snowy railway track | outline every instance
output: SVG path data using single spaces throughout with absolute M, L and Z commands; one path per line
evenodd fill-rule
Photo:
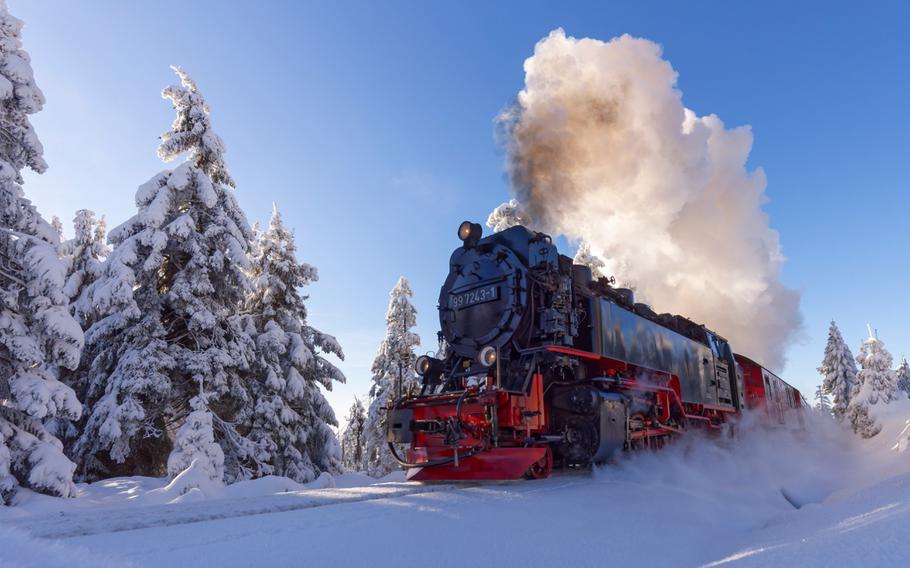
M 100 508 L 89 511 L 63 512 L 7 521 L 6 525 L 23 530 L 37 538 L 67 538 L 196 523 L 232 518 L 294 511 L 336 505 L 394 498 L 421 494 L 443 492 L 491 484 L 492 483 L 467 483 L 428 485 L 412 483 L 390 483 L 350 488 L 304 490 L 265 496 L 213 500 L 195 503 L 184 503 L 160 505 L 141 505 L 112 508 Z

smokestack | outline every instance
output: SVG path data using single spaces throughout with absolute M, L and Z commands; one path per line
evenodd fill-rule
M 753 138 L 749 126 L 729 129 L 714 115 L 699 117 L 684 106 L 676 83 L 677 75 L 654 42 L 625 35 L 607 42 L 567 37 L 560 28 L 536 44 L 534 55 L 525 61 L 525 86 L 514 105 L 498 118 L 507 152 L 507 168 L 516 197 L 528 222 L 544 230 L 588 243 L 591 253 L 605 260 L 604 272 L 635 283 L 638 295 L 661 311 L 673 311 L 705 323 L 732 341 L 735 348 L 777 370 L 784 365 L 786 348 L 801 331 L 800 294 L 783 286 L 779 279 L 784 261 L 777 233 L 771 229 L 762 208 L 766 183 L 763 171 L 745 169 Z

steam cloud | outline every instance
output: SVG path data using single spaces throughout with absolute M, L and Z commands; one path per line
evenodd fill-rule
M 531 224 L 588 244 L 592 253 L 606 261 L 605 272 L 635 283 L 638 301 L 650 302 L 657 311 L 673 311 L 704 323 L 732 341 L 736 350 L 778 370 L 784 365 L 786 348 L 802 328 L 799 293 L 784 287 L 779 279 L 783 262 L 779 239 L 761 208 L 766 182 L 763 170 L 747 171 L 746 162 L 753 142 L 750 127 L 727 129 L 716 115 L 699 117 L 684 106 L 676 86 L 677 75 L 654 42 L 625 35 L 607 42 L 569 37 L 559 28 L 537 44 L 533 56 L 525 61 L 525 88 L 519 94 L 516 104 L 499 117 L 507 152 L 507 166 L 515 194 Z

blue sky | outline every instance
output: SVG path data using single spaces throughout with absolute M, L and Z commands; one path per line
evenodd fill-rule
M 173 111 L 158 93 L 175 79 L 168 66 L 177 62 L 190 72 L 211 104 L 214 126 L 228 145 L 227 159 L 249 220 L 266 220 L 274 199 L 296 231 L 301 259 L 318 266 L 321 280 L 309 289 L 312 323 L 340 339 L 349 357 L 342 366 L 350 381 L 328 396 L 341 418 L 354 397 L 368 391 L 370 361 L 383 334 L 388 292 L 402 273 L 411 279 L 418 311 L 418 330 L 429 350 L 435 346 L 437 297 L 460 220 L 480 220 L 509 195 L 492 119 L 523 88 L 523 64 L 537 42 L 557 26 L 574 36 L 608 39 L 624 32 L 659 42 L 678 73 L 684 103 L 700 115 L 716 113 L 729 127 L 751 124 L 756 139 L 749 165 L 764 167 L 768 178 L 766 210 L 789 258 L 783 280 L 803 293 L 806 339 L 792 348 L 784 377 L 812 396 L 830 318 L 836 319 L 855 352 L 870 322 L 895 356 L 910 355 L 910 266 L 910 191 L 906 166 L 910 152 L 910 53 L 905 34 L 910 10 L 901 3 L 877 5 L 775 2 L 702 2 L 690 7 L 678 2 L 462 2 L 458 3 L 364 2 L 95 1 L 8 0 L 12 13 L 26 22 L 24 41 L 48 105 L 33 119 L 51 168 L 44 176 L 27 176 L 26 191 L 47 217 L 56 213 L 68 222 L 77 208 L 89 208 L 107 215 L 111 227 L 133 215 L 135 188 L 165 166 L 156 157 L 157 136 L 169 126 Z

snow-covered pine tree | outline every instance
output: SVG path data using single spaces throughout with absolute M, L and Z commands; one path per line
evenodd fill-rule
M 74 238 L 67 240 L 60 245 L 59 252 L 66 268 L 65 284 L 63 290 L 69 302 L 69 310 L 83 330 L 87 330 L 93 322 L 90 296 L 88 292 L 92 283 L 101 276 L 103 262 L 110 250 L 106 243 L 106 228 L 104 218 L 97 220 L 93 211 L 83 209 L 77 212 L 73 221 L 75 234 Z M 85 348 L 82 355 L 79 366 L 76 370 L 60 369 L 58 379 L 74 390 L 79 400 L 84 400 L 86 393 L 86 377 L 92 354 Z M 56 418 L 47 422 L 48 429 L 64 442 L 65 447 L 68 451 L 72 443 L 79 434 L 77 425 L 67 418 Z
M 486 225 L 495 232 L 500 232 L 513 226 L 520 225 L 528 226 L 529 219 L 527 214 L 517 200 L 511 199 L 510 201 L 502 203 L 493 210 L 487 218 Z
M 75 316 L 84 330 L 91 326 L 91 301 L 87 293 L 92 283 L 101 276 L 103 263 L 110 251 L 106 242 L 106 224 L 104 216 L 97 220 L 93 211 L 83 209 L 77 211 L 73 221 L 75 234 L 73 239 L 65 241 L 61 246 L 61 252 L 67 268 L 67 274 L 64 292 L 70 300 L 70 312 Z
M 316 268 L 297 260 L 293 233 L 285 226 L 276 206 L 273 211 L 268 230 L 257 234 L 250 270 L 253 287 L 246 306 L 246 333 L 255 338 L 256 354 L 253 366 L 255 400 L 250 437 L 258 446 L 257 460 L 262 473 L 286 476 L 300 482 L 312 481 L 322 472 L 336 473 L 341 471 L 341 452 L 332 426 L 337 426 L 337 420 L 321 389 L 331 390 L 333 382 L 346 382 L 343 373 L 324 356 L 331 354 L 343 359 L 343 352 L 336 339 L 311 327 L 307 320 L 306 298 L 299 289 L 318 279 Z
M 43 421 L 56 416 L 77 420 L 82 410 L 74 392 L 55 378 L 58 368 L 76 368 L 83 344 L 82 331 L 67 310 L 67 300 L 63 292 L 64 266 L 58 257 L 59 234 L 23 195 L 21 171 L 25 166 L 40 174 L 46 170 L 42 146 L 27 116 L 42 109 L 44 97 L 34 81 L 29 56 L 21 47 L 22 22 L 10 15 L 4 1 L 0 0 L 0 133 L 0 235 L 0 500 L 4 501 L 18 485 L 53 495 L 70 496 L 75 492 L 72 477 L 75 465 L 62 454 L 62 445 L 44 426 Z
M 192 466 L 200 469 L 203 473 L 204 484 L 218 486 L 224 483 L 224 454 L 220 446 L 216 443 L 213 422 L 213 415 L 209 407 L 207 397 L 200 382 L 200 392 L 188 402 L 191 410 L 175 435 L 174 447 L 168 458 L 167 469 L 170 477 L 174 478 Z
M 896 373 L 892 368 L 893 358 L 881 340 L 877 337 L 877 333 L 873 332 L 870 326 L 870 336 L 863 344 L 856 360 L 861 364 L 861 369 L 857 376 L 858 382 L 862 384 L 862 390 L 868 392 L 867 402 L 871 405 L 882 403 L 886 404 L 898 399 L 898 386 Z
M 63 243 L 64 239 L 64 235 L 63 226 L 61 219 L 57 216 L 53 214 L 50 224 L 57 234 L 59 243 Z
M 843 338 L 835 322 L 832 321 L 829 328 L 829 334 L 822 363 L 818 370 L 823 377 L 822 388 L 824 392 L 832 397 L 832 413 L 839 420 L 844 419 L 856 381 L 857 371 L 856 362 L 849 348 Z
M 819 385 L 816 390 L 814 395 L 815 405 L 814 409 L 824 416 L 830 416 L 832 412 L 831 404 L 829 396 L 824 390 L 823 385 Z
M 851 421 L 855 432 L 866 438 L 872 437 L 880 431 L 881 427 L 875 423 L 874 417 L 869 414 L 870 408 L 878 404 L 887 404 L 897 399 L 898 392 L 896 375 L 892 369 L 893 357 L 869 327 L 869 339 L 864 341 L 857 359 L 862 367 L 856 378 L 856 383 L 852 391 L 851 400 L 847 410 L 847 416 Z
M 882 427 L 876 423 L 874 419 L 869 413 L 869 405 L 859 395 L 861 391 L 859 384 L 853 389 L 854 395 L 846 411 L 844 417 L 848 421 L 855 432 L 864 438 L 870 438 L 878 434 Z
M 253 341 L 244 331 L 239 311 L 249 288 L 246 272 L 251 229 L 235 198 L 223 158 L 224 142 L 212 131 L 208 108 L 195 83 L 180 68 L 175 68 L 182 85 L 165 88 L 161 95 L 172 102 L 177 114 L 171 130 L 162 135 L 158 153 L 166 162 L 186 151 L 188 159 L 174 169 L 161 172 L 139 188 L 136 194 L 137 214 L 110 232 L 109 240 L 114 247 L 105 263 L 104 275 L 91 286 L 92 307 L 99 317 L 86 334 L 92 359 L 88 379 L 86 425 L 74 449 L 83 478 L 92 479 L 102 475 L 165 475 L 174 434 L 196 410 L 191 403 L 203 385 L 212 419 L 215 440 L 223 450 L 226 482 L 251 476 L 248 464 L 254 446 L 233 425 L 248 423 L 253 409 L 246 378 L 253 353 Z
M 419 386 L 413 367 L 416 358 L 415 349 L 421 343 L 418 335 L 411 331 L 416 324 L 416 310 L 409 300 L 413 294 L 407 279 L 402 276 L 390 293 L 390 301 L 386 316 L 387 329 L 372 365 L 373 382 L 370 392 L 370 402 L 365 427 L 366 472 L 372 477 L 381 477 L 399 468 L 388 448 L 386 440 L 386 426 L 387 410 L 396 397 L 399 389 L 404 393 Z
M 363 405 L 359 399 L 355 398 L 355 402 L 350 408 L 346 423 L 343 431 L 341 437 L 343 464 L 344 469 L 350 471 L 362 471 L 364 468 L 364 438 L 366 418 L 365 409 Z
M 905 393 L 907 397 L 910 397 L 910 365 L 905 357 L 903 358 L 901 363 L 895 372 L 897 377 L 898 384 L 898 388 Z
M 608 276 L 604 273 L 605 264 L 603 260 L 591 253 L 590 246 L 587 242 L 582 241 L 579 245 L 575 256 L 573 260 L 574 264 L 590 267 L 594 280 Z

